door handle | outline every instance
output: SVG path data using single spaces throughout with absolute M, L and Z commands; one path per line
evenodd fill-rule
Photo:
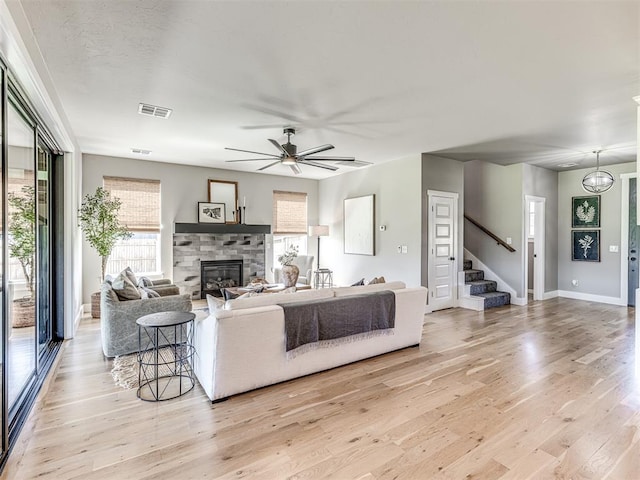
M 451 261 L 454 261 L 455 259 L 455 257 L 449 257 L 450 262 Z
M 631 261 L 635 261 L 638 259 L 635 257 L 630 257 L 629 261 L 630 260 Z

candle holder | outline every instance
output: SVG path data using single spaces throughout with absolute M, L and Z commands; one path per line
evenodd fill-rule
M 242 224 L 242 209 L 240 206 L 237 210 L 237 222 L 238 224 Z

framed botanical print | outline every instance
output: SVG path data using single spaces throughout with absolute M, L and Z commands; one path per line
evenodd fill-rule
M 594 195 L 592 196 L 580 196 L 572 197 L 572 228 L 600 228 L 600 195 Z
M 600 262 L 600 230 L 572 230 L 572 261 L 583 261 Z

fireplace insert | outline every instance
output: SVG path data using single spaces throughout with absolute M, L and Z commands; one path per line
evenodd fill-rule
M 201 261 L 201 299 L 206 298 L 206 293 L 218 297 L 222 297 L 221 288 L 238 287 L 243 285 L 243 260 L 214 260 L 212 261 Z

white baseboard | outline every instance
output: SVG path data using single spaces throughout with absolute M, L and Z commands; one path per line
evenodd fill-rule
M 526 298 L 520 297 L 516 297 L 516 296 L 512 294 L 510 303 L 514 305 L 520 306 L 524 306 L 528 304 L 528 299 Z
M 627 302 L 621 298 L 589 294 L 585 293 L 559 290 L 557 292 L 559 297 L 602 303 L 615 305 L 622 306 L 626 306 Z
M 552 299 L 553 298 L 557 298 L 559 295 L 559 291 L 555 290 L 556 291 L 544 292 L 543 297 L 544 300 Z

